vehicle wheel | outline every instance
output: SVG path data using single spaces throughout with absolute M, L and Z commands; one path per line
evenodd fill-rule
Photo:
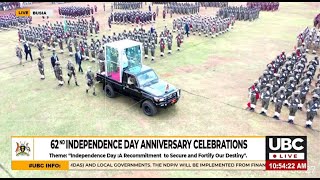
M 150 101 L 148 100 L 143 102 L 142 107 L 144 114 L 146 114 L 148 116 L 152 116 L 156 114 L 157 113 L 157 109 L 156 106 Z
M 105 92 L 108 97 L 111 98 L 115 97 L 115 93 L 114 90 L 111 85 L 107 84 L 104 89 Z

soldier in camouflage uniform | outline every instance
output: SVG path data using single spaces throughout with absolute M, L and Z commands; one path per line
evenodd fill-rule
M 319 103 L 319 95 L 315 94 L 314 94 L 312 98 L 312 100 L 310 100 L 306 105 L 307 111 L 307 115 L 306 126 L 304 127 L 308 128 L 312 128 L 312 126 L 313 120 L 317 113 L 317 109 L 318 110 L 320 106 L 319 105 L 320 101 Z
M 84 48 L 84 55 L 83 56 L 85 60 L 89 60 L 90 59 L 89 54 L 89 47 L 86 41 L 83 46 Z
M 254 84 L 255 85 L 253 85 L 248 88 L 250 100 L 248 104 L 247 105 L 249 109 L 249 110 L 253 112 L 256 106 L 256 103 L 259 97 L 260 91 L 258 88 L 258 81 L 255 81 Z
M 102 47 L 101 49 L 100 47 L 98 55 L 99 65 L 99 71 L 100 73 L 105 72 L 105 55 Z
M 40 79 L 43 80 L 45 79 L 44 66 L 44 64 L 41 58 L 38 58 L 38 67 L 40 74 Z
M 36 45 L 39 51 L 39 54 L 41 58 L 44 58 L 43 51 L 43 42 L 39 39 Z
M 300 99 L 299 95 L 300 93 L 299 91 L 295 91 L 289 98 L 289 114 L 288 123 L 293 124 L 294 124 L 294 121 L 295 115 L 298 109 L 298 105 L 300 104 Z
M 60 63 L 61 62 L 57 61 L 56 60 L 54 70 L 57 80 L 58 78 L 59 86 L 63 86 L 64 82 L 63 76 L 62 69 L 60 65 Z
M 93 95 L 96 96 L 95 89 L 95 81 L 94 74 L 91 70 L 91 67 L 88 67 L 88 70 L 85 77 L 87 82 L 86 94 L 87 92 L 87 95 L 89 91 L 92 87 L 93 89 Z
M 16 47 L 16 55 L 18 58 L 20 66 L 22 63 L 22 49 L 18 44 Z
M 164 56 L 164 52 L 165 46 L 164 38 L 162 37 L 160 40 L 159 45 L 160 43 L 160 53 L 161 51 L 160 56 L 163 57 Z
M 177 51 L 180 51 L 182 40 L 181 35 L 179 32 L 177 36 L 176 37 L 177 42 L 176 40 L 177 43 Z
M 63 41 L 61 37 L 58 37 L 57 41 L 60 49 L 60 53 L 63 54 L 64 53 L 63 46 Z
M 304 80 L 306 81 L 303 81 L 301 85 L 299 86 L 298 87 L 300 91 L 300 101 L 301 99 L 300 103 L 301 102 L 298 106 L 298 109 L 302 110 L 303 104 L 305 103 L 306 97 L 309 91 L 309 85 L 308 80 Z
M 155 44 L 153 41 L 150 45 L 150 50 L 152 58 L 151 61 L 154 61 L 155 59 L 155 47 L 156 49 Z
M 73 39 L 74 38 L 70 37 L 68 43 L 68 44 L 67 48 L 68 46 L 69 56 L 73 56 L 73 52 L 72 45 Z
M 91 42 L 90 49 L 92 60 L 92 62 L 95 62 L 96 54 L 94 42 L 92 44 Z
M 147 39 L 146 39 L 143 44 L 144 54 L 144 58 L 147 59 L 148 57 L 148 51 L 149 43 Z
M 278 92 L 276 94 L 275 109 L 275 113 L 273 117 L 274 119 L 279 120 L 279 118 L 281 111 L 283 103 L 284 102 L 286 98 L 285 93 L 285 87 L 281 86 L 283 87 L 280 87 Z
M 69 77 L 68 81 L 68 85 L 70 85 L 70 81 L 72 77 L 74 77 L 76 86 L 79 86 L 77 82 L 77 78 L 75 72 L 75 70 L 76 72 L 75 67 L 71 60 L 68 60 L 67 66 L 68 74 L 67 74 Z
M 172 52 L 172 37 L 170 36 L 169 35 L 167 39 L 168 49 L 168 54 L 171 54 Z M 170 32 L 170 34 L 171 34 L 171 33 Z
M 266 117 L 267 113 L 266 115 L 269 106 L 271 95 L 272 97 L 272 86 L 271 84 L 267 84 L 265 89 L 262 90 L 261 95 L 262 105 L 262 109 L 260 113 L 261 115 L 265 115 Z

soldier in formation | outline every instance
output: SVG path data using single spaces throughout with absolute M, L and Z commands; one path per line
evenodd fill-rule
M 89 6 L 83 7 L 72 6 L 68 7 L 60 7 L 58 8 L 58 12 L 60 17 L 74 18 L 81 17 L 79 18 L 84 18 L 89 17 L 94 13 L 93 8 L 88 5 Z
M 9 30 L 13 28 L 24 27 L 32 23 L 32 17 L 18 17 L 14 14 L 11 13 L 7 15 L 1 15 L 0 18 L 0 31 L 5 30 Z
M 278 10 L 279 6 L 279 2 L 247 2 L 247 7 L 250 8 L 256 8 L 254 7 L 258 8 L 262 11 L 274 11 Z
M 43 49 L 44 51 L 43 40 L 42 42 L 39 38 L 38 41 L 36 44 L 37 48 L 38 48 L 39 54 L 41 58 L 44 58 Z
M 184 27 L 186 23 L 190 28 L 191 32 L 195 35 L 197 34 L 200 36 L 204 34 L 206 37 L 210 37 L 212 38 L 225 33 L 229 31 L 229 29 L 233 27 L 234 23 L 234 19 L 230 18 L 226 18 L 207 16 L 193 15 L 189 15 L 191 16 L 187 16 L 176 19 L 173 20 L 173 32 L 178 31 L 182 32 L 186 31 Z
M 300 53 L 301 46 L 297 48 L 290 55 L 286 55 L 284 51 L 268 64 L 266 69 L 255 85 L 249 89 L 251 99 L 250 103 L 255 105 L 250 108 L 254 110 L 256 101 L 253 96 L 261 92 L 262 108 L 261 114 L 266 116 L 269 99 L 275 106 L 275 113 L 273 117 L 279 121 L 283 106 L 288 106 L 289 114 L 288 123 L 294 124 L 295 117 L 298 110 L 302 111 L 305 106 L 307 111 L 306 127 L 310 128 L 315 115 L 319 107 L 320 84 L 316 84 L 320 79 L 320 75 L 318 75 L 315 85 L 316 86 L 311 92 L 310 90 L 312 86 L 316 71 L 318 67 L 319 63 L 318 57 L 316 56 L 308 62 L 305 53 Z M 313 97 L 311 100 L 307 100 L 308 95 L 310 92 Z
M 134 24 L 141 25 L 150 24 L 153 20 L 153 13 L 149 11 L 145 12 L 139 11 L 127 11 L 125 12 L 117 12 L 111 13 L 110 18 L 112 23 L 119 24 L 123 25 L 132 24 L 132 27 Z M 155 18 L 154 19 L 155 21 Z
M 120 9 L 131 10 L 138 9 L 142 8 L 142 2 L 114 2 L 113 5 L 114 9 Z
M 83 19 L 76 21 L 66 21 L 68 29 L 65 29 L 62 22 L 57 22 L 53 24 L 46 23 L 45 25 L 35 27 L 31 27 L 24 29 L 18 29 L 18 34 L 22 42 L 27 42 L 31 45 L 35 45 L 38 49 L 41 54 L 44 48 L 43 44 L 45 44 L 48 51 L 54 50 L 58 47 L 60 49 L 60 53 L 64 53 L 64 47 L 66 46 L 69 52 L 69 56 L 73 56 L 73 52 L 77 47 L 80 48 L 80 46 L 85 44 L 88 36 L 89 22 L 96 27 L 95 33 L 99 33 L 99 26 L 97 20 L 93 23 Z
M 250 8 L 241 6 L 239 7 L 234 6 L 230 6 L 228 7 L 220 8 L 218 12 L 217 11 L 217 16 L 225 18 L 227 18 L 232 16 L 236 19 L 234 20 L 245 21 L 252 21 L 260 17 L 259 16 L 260 9 L 256 7 Z
M 315 54 L 318 52 L 320 45 L 320 33 L 315 27 L 311 28 L 307 27 L 305 30 L 300 33 L 297 37 L 297 47 L 299 47 L 299 52 L 302 53 L 310 53 Z
M 224 7 L 228 7 L 228 2 L 201 2 L 199 3 L 201 7 L 217 7 L 221 8 Z
M 152 2 L 152 6 L 154 4 L 161 4 L 166 5 L 171 2 Z
M 176 14 L 181 14 L 186 15 L 199 13 L 199 9 L 200 5 L 199 3 L 186 3 L 170 2 L 166 7 L 169 11 L 171 15 L 171 13 Z

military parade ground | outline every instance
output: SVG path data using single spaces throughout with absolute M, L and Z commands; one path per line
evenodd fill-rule
M 73 171 L 45 172 L 46 177 L 236 177 L 255 177 L 263 175 L 267 177 L 319 177 L 320 161 L 319 151 L 320 123 L 319 119 L 320 97 L 319 63 L 316 57 L 320 55 L 319 44 L 319 29 L 314 28 L 314 18 L 319 13 L 320 3 L 305 2 L 281 3 L 266 2 L 263 7 L 255 2 L 200 2 L 169 3 L 163 2 L 73 2 L 58 4 L 46 2 L 37 2 L 27 7 L 38 9 L 53 9 L 53 16 L 44 17 L 20 18 L 14 17 L 15 9 L 0 12 L 0 56 L 1 107 L 0 112 L 0 147 L 2 151 L 0 158 L 3 168 L 0 169 L 0 177 L 42 177 L 44 172 L 36 171 L 12 171 L 10 150 L 11 136 L 52 136 L 56 135 L 73 136 L 98 136 L 102 135 L 119 136 L 171 136 L 192 135 L 207 136 L 211 135 L 228 136 L 258 136 L 283 135 L 308 136 L 308 164 L 319 171 L 298 173 L 287 171 L 279 173 L 253 171 L 249 173 L 245 171 L 179 171 Z M 104 44 L 122 40 L 137 41 L 143 43 L 142 56 L 142 63 L 153 68 L 159 77 L 182 91 L 179 102 L 166 109 L 159 109 L 155 116 L 146 116 L 137 102 L 132 99 L 118 94 L 115 98 L 108 98 L 102 83 L 96 82 L 96 73 L 104 72 L 105 53 Z M 300 94 L 307 89 L 306 94 Z

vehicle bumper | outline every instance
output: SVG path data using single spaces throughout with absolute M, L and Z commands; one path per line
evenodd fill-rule
M 179 101 L 180 97 L 178 98 L 172 99 L 168 101 L 158 102 L 155 103 L 156 106 L 161 108 L 165 108 L 171 106 L 175 104 Z

